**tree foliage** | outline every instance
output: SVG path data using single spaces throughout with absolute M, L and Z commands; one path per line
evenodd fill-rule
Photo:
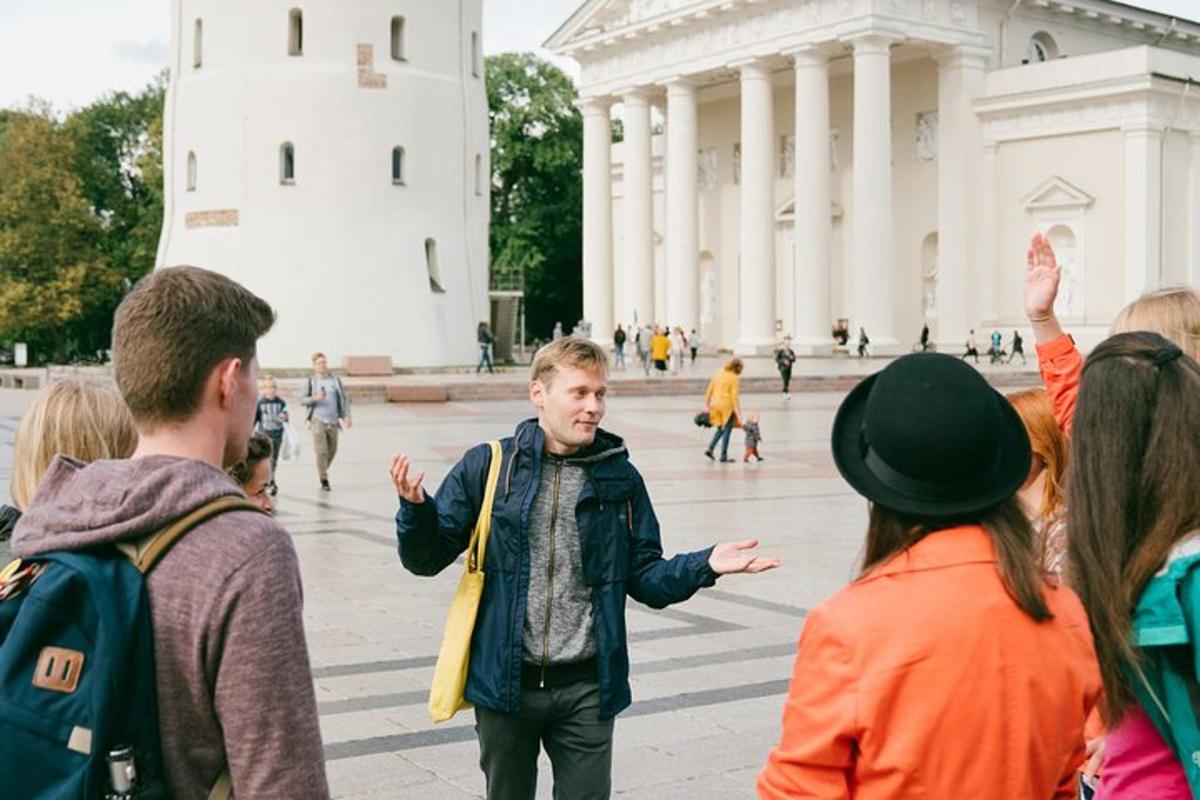
M 558 320 L 569 330 L 582 314 L 581 224 L 582 212 L 582 119 L 574 103 L 578 95 L 570 78 L 553 65 L 529 53 L 508 53 L 488 57 L 486 65 L 491 141 L 491 258 L 496 269 L 520 269 L 524 276 L 528 335 L 547 338 Z
M 161 77 L 139 94 L 114 93 L 61 119 L 46 104 L 34 101 L 26 108 L 0 111 L 0 343 L 28 342 L 36 360 L 66 360 L 109 347 L 112 313 L 127 287 L 152 268 L 162 218 L 161 121 L 165 79 Z

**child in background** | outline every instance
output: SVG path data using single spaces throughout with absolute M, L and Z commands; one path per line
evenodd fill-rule
M 760 418 L 760 414 L 756 412 L 748 414 L 743 425 L 745 447 L 743 461 L 747 463 L 752 455 L 760 462 L 764 460 L 758 452 L 758 444 L 762 440 L 759 423 Z
M 259 398 L 256 408 L 255 420 L 256 430 L 264 434 L 269 439 L 272 446 L 270 454 L 270 471 L 267 489 L 273 497 L 277 492 L 277 485 L 275 481 L 275 471 L 283 439 L 284 425 L 288 420 L 287 404 L 282 398 L 278 397 L 276 381 L 272 376 L 267 376 L 262 383 L 263 394 Z

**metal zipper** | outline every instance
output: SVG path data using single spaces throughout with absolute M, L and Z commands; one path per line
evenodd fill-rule
M 560 481 L 562 462 L 558 461 L 556 465 L 553 487 L 548 566 L 547 591 L 544 632 L 543 655 L 539 684 L 539 688 L 544 688 L 549 655 L 549 638 L 551 626 L 551 614 L 553 595 L 553 584 L 556 556 L 556 531 Z

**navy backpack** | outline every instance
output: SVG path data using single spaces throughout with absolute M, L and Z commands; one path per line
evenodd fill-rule
M 0 576 L 0 777 L 0 795 L 11 800 L 89 800 L 106 797 L 153 799 L 168 797 L 163 778 L 158 719 L 152 625 L 145 576 L 172 545 L 196 525 L 230 510 L 260 511 L 240 496 L 227 496 L 204 505 L 164 529 L 141 540 L 77 552 L 53 552 L 10 564 Z M 210 797 L 228 797 L 231 785 L 227 773 L 220 777 Z

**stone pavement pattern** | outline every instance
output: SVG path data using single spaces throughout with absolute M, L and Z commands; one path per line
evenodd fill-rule
M 761 576 L 728 576 L 684 604 L 657 612 L 629 601 L 634 706 L 618 718 L 615 735 L 614 794 L 632 800 L 735 800 L 754 797 L 754 778 L 779 733 L 782 705 L 804 611 L 851 579 L 865 531 L 866 506 L 837 476 L 828 451 L 828 433 L 841 393 L 794 395 L 786 405 L 778 396 L 747 396 L 743 409 L 762 411 L 762 465 L 719 465 L 702 458 L 707 433 L 691 424 L 698 400 L 690 397 L 613 398 L 604 427 L 624 437 L 654 499 L 667 555 L 731 539 L 760 537 L 763 552 L 782 557 L 782 568 Z M 459 576 L 457 565 L 435 578 L 417 578 L 402 569 L 396 553 L 393 523 L 396 501 L 385 472 L 390 453 L 404 449 L 428 474 L 427 485 L 432 491 L 467 446 L 510 433 L 516 421 L 530 414 L 527 402 L 501 402 L 360 406 L 331 471 L 332 494 L 319 493 L 310 445 L 297 463 L 280 464 L 279 520 L 293 533 L 303 570 L 306 620 L 332 791 L 339 798 L 401 798 L 439 800 L 481 797 L 484 788 L 470 711 L 436 728 L 428 719 L 425 702 L 445 612 Z M 33 392 L 0 391 L 0 478 L 7 487 L 12 433 Z M 539 797 L 550 798 L 550 767 L 543 756 Z M 735 431 L 730 452 L 741 459 L 741 433 Z

